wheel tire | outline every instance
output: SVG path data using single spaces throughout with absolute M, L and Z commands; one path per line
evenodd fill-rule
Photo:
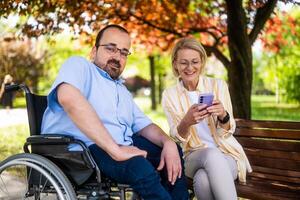
M 55 190 L 58 194 L 64 194 L 62 199 L 71 200 L 76 199 L 76 195 L 74 190 L 70 182 L 63 172 L 51 161 L 46 158 L 39 155 L 33 154 L 24 153 L 20 154 L 14 155 L 6 159 L 0 163 L 0 193 L 1 191 L 1 184 L 5 184 L 2 178 L 2 172 L 10 167 L 15 166 L 26 166 L 26 170 L 27 174 L 26 176 L 30 176 L 31 170 L 28 175 L 28 167 L 33 169 L 38 172 L 43 176 L 39 176 L 42 178 L 44 177 L 48 179 L 44 186 L 49 182 L 54 186 Z M 2 192 L 3 191 L 7 190 L 6 185 L 2 188 Z M 27 179 L 27 188 L 29 185 Z M 0 200 L 1 198 L 1 192 L 0 194 Z M 33 195 L 36 196 L 36 193 Z M 40 196 L 40 190 L 39 193 Z

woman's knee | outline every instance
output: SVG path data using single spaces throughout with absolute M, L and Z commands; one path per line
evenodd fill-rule
M 206 162 L 205 162 L 207 166 L 213 165 L 220 164 L 224 163 L 227 164 L 226 161 L 226 160 L 223 153 L 218 149 L 214 148 L 207 148 L 205 152 Z
M 205 170 L 203 169 L 199 169 L 195 174 L 193 180 L 193 187 L 195 194 L 198 200 L 199 199 L 206 199 L 206 200 L 210 199 L 214 199 L 213 196 L 211 189 L 211 186 L 209 181 L 208 176 Z
M 202 190 L 210 187 L 209 180 L 207 174 L 204 169 L 201 169 L 197 170 L 193 178 L 193 181 L 194 189 L 197 190 L 201 189 Z

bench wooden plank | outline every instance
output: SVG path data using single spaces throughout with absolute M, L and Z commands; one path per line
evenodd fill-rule
M 300 178 L 294 177 L 287 177 L 283 175 L 274 175 L 269 173 L 265 173 L 255 172 L 255 171 L 250 174 L 249 173 L 249 177 L 254 177 L 263 179 L 265 182 L 265 180 L 280 181 L 281 184 L 284 183 L 286 184 L 295 183 L 295 184 L 300 183 Z M 298 188 L 300 189 L 300 185 Z M 295 187 L 297 187 L 296 185 Z
M 269 182 L 263 182 L 259 180 L 258 181 L 254 181 L 250 180 L 252 181 L 248 181 L 247 185 L 243 185 L 239 184 L 235 186 L 237 186 L 238 197 L 239 196 L 246 198 L 257 200 L 261 199 L 264 200 L 268 199 L 271 200 L 288 200 L 299 199 L 299 194 L 297 191 L 293 190 L 285 190 L 284 187 L 273 185 Z
M 281 159 L 286 159 L 296 161 L 300 161 L 300 154 L 297 152 L 289 152 L 276 150 L 260 149 L 245 147 L 244 148 L 246 155 L 250 155 L 262 157 L 269 157 Z
M 300 171 L 285 170 L 270 168 L 258 166 L 252 166 L 253 171 L 255 172 L 259 172 L 267 174 L 282 175 L 280 176 L 291 177 L 300 178 Z M 248 176 L 251 176 L 251 174 L 248 174 Z
M 299 122 L 275 121 L 270 121 L 256 120 L 252 120 L 236 119 L 236 123 L 239 128 L 242 127 L 250 127 L 263 128 L 280 129 L 287 129 L 292 130 L 290 129 L 300 130 L 300 124 Z
M 235 133 L 236 135 L 254 137 L 258 137 L 271 138 L 290 139 L 299 139 L 300 135 L 298 131 L 294 130 L 280 130 L 262 129 L 254 129 L 244 128 L 240 128 L 235 131 Z
M 271 150 L 278 150 L 288 152 L 300 152 L 300 143 L 296 142 L 287 141 L 281 140 L 268 140 L 256 138 L 237 137 L 236 136 L 237 139 L 243 147 L 252 148 L 262 149 Z

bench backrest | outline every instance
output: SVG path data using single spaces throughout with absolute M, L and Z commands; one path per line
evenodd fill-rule
M 300 177 L 300 122 L 286 122 L 270 121 L 248 120 L 243 120 L 237 119 L 237 128 L 235 134 L 235 136 L 243 147 L 248 157 L 254 172 L 248 176 L 253 179 L 258 178 L 273 180 L 280 182 L 285 182 L 289 185 L 293 185 L 299 189 Z

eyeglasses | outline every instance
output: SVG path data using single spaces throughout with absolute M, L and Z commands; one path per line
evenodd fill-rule
M 200 60 L 193 60 L 189 62 L 190 61 L 183 60 L 185 61 L 180 61 L 178 62 L 180 66 L 185 67 L 183 68 L 190 66 L 188 65 L 195 66 L 196 66 L 200 64 Z
M 112 55 L 117 53 L 117 51 L 119 51 L 121 56 L 125 58 L 132 53 L 126 49 L 120 49 L 115 46 L 116 45 L 110 44 L 104 44 L 102 45 L 97 45 L 96 47 L 98 48 L 99 46 L 103 46 L 106 51 L 110 54 Z

